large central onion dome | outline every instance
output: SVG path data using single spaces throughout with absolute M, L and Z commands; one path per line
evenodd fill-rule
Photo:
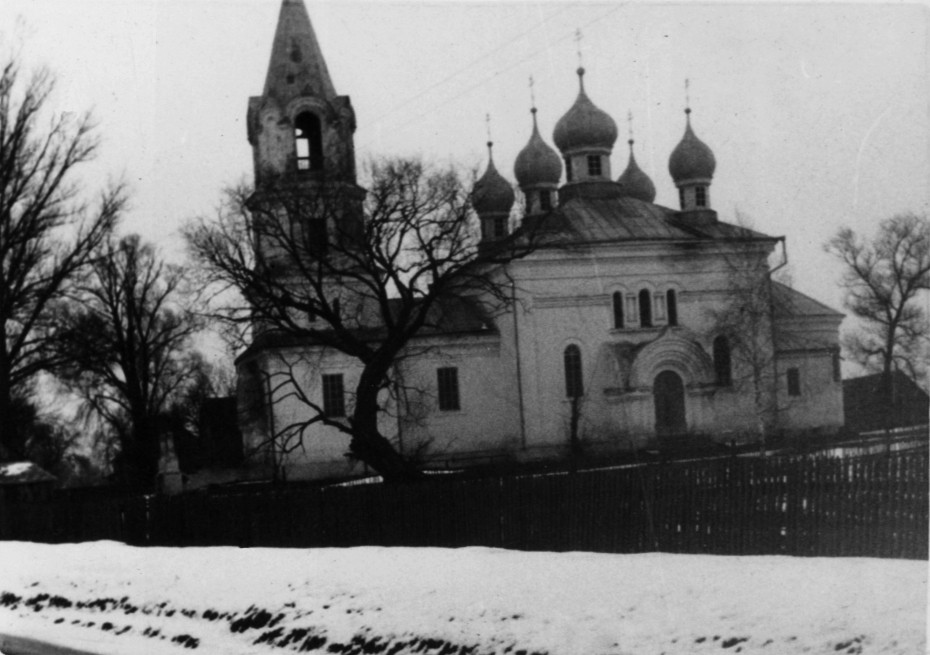
M 557 123 L 553 133 L 553 139 L 556 145 L 563 154 L 581 149 L 601 149 L 609 151 L 617 139 L 617 127 L 614 121 L 607 113 L 595 106 L 585 93 L 583 84 L 584 68 L 579 68 L 577 72 L 579 77 L 579 93 L 574 104 Z
M 713 176 L 716 165 L 714 154 L 708 146 L 695 136 L 690 123 L 690 109 L 686 109 L 686 129 L 683 138 L 671 153 L 668 166 L 671 175 L 676 185 L 691 180 L 710 180 Z
M 475 184 L 473 192 L 473 207 L 479 214 L 496 213 L 509 213 L 515 200 L 515 194 L 510 184 L 497 170 L 494 164 L 491 149 L 493 144 L 488 141 L 489 157 L 488 166 L 484 174 Z
M 538 185 L 557 185 L 561 179 L 562 169 L 562 162 L 555 150 L 545 143 L 538 130 L 536 115 L 537 110 L 534 106 L 531 110 L 533 121 L 533 130 L 529 141 L 517 156 L 514 166 L 514 173 L 520 188 L 526 188 Z
M 647 174 L 639 168 L 634 156 L 633 149 L 634 142 L 631 138 L 628 142 L 630 149 L 630 154 L 628 164 L 622 175 L 618 178 L 617 182 L 622 188 L 623 195 L 629 197 L 635 198 L 650 203 L 654 201 L 656 194 L 656 190 L 654 184 Z

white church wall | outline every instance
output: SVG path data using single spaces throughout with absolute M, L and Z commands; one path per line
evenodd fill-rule
M 843 424 L 843 409 L 842 382 L 834 376 L 833 354 L 827 350 L 780 353 L 778 357 L 779 380 L 778 385 L 778 396 L 780 412 L 780 424 L 783 429 L 791 431 L 814 429 L 830 432 L 839 429 Z M 797 385 L 789 389 L 789 373 L 792 369 L 797 371 Z
M 400 422 L 402 453 L 430 465 L 438 466 L 476 463 L 517 453 L 522 446 L 519 419 L 519 402 L 512 365 L 513 356 L 502 357 L 505 340 L 500 334 L 466 335 L 457 338 L 430 337 L 417 339 L 410 349 L 418 355 L 403 361 L 403 380 L 409 391 L 407 398 L 409 410 Z M 439 368 L 454 372 L 458 390 L 457 405 L 443 407 L 439 385 Z

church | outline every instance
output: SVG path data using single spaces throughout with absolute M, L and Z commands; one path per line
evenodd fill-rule
M 677 209 L 656 205 L 656 185 L 637 165 L 632 137 L 623 151 L 626 166 L 617 176 L 612 167 L 618 135 L 617 123 L 585 93 L 583 68 L 577 68 L 577 99 L 558 121 L 549 141 L 538 129 L 533 107 L 523 135 L 507 135 L 527 143 L 512 164 L 516 187 L 498 170 L 488 143 L 488 162 L 472 193 L 482 244 L 504 239 L 527 225 L 546 225 L 546 244 L 507 264 L 504 278 L 513 301 L 494 316 L 464 309 L 439 330 L 426 331 L 414 338 L 417 355 L 400 360 L 397 373 L 417 395 L 382 412 L 380 428 L 400 453 L 429 468 L 453 468 L 500 462 L 525 462 L 660 447 L 664 441 L 751 443 L 770 435 L 832 432 L 843 426 L 838 334 L 842 314 L 771 279 L 785 255 L 785 241 L 721 219 L 712 206 L 712 186 L 716 163 L 712 149 L 700 137 L 690 107 L 684 111 L 681 140 L 668 157 L 668 173 L 680 196 Z M 353 141 L 355 117 L 349 97 L 337 94 L 302 0 L 283 0 L 263 93 L 248 100 L 248 138 L 253 149 L 256 186 L 268 172 L 313 184 L 314 171 L 324 171 L 359 196 Z M 341 478 L 365 473 L 362 464 L 346 458 L 347 436 L 317 423 L 300 432 L 300 446 L 274 452 L 272 436 L 318 407 L 333 417 L 345 416 L 361 369 L 357 361 L 333 349 L 257 337 L 238 359 L 240 424 L 246 452 L 289 479 Z M 286 393 L 267 383 L 282 366 L 296 371 L 301 393 Z M 256 396 L 263 398 L 261 412 L 243 409 Z

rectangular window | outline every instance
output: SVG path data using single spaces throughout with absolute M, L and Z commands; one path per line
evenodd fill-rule
M 507 236 L 507 217 L 498 216 L 493 219 L 493 238 L 501 238 Z
M 564 157 L 566 172 L 566 178 L 567 182 L 571 182 L 573 179 L 572 161 L 570 157 Z
M 695 188 L 695 202 L 698 207 L 705 207 L 707 203 L 706 202 L 706 191 L 705 187 L 699 186 Z
M 587 155 L 588 172 L 589 176 L 600 176 L 602 173 L 601 159 L 599 155 Z
M 835 382 L 841 382 L 841 357 L 839 352 L 834 352 L 832 356 L 833 380 Z
M 323 407 L 324 415 L 329 418 L 345 417 L 345 406 L 343 374 L 324 374 L 322 377 Z
M 686 204 L 685 201 L 685 192 L 684 188 L 679 188 L 679 197 L 680 205 L 681 209 L 684 209 Z
M 460 410 L 460 403 L 458 377 L 458 372 L 456 367 L 443 367 L 437 369 L 438 405 L 440 411 L 456 411 Z
M 540 206 L 542 211 L 550 211 L 552 208 L 552 202 L 551 191 L 545 189 L 540 191 Z
M 789 396 L 801 396 L 800 372 L 798 368 L 789 368 L 787 371 L 787 390 Z

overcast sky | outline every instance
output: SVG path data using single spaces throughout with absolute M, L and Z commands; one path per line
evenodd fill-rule
M 396 154 L 421 154 L 428 159 L 484 168 L 487 113 L 499 171 L 513 181 L 512 161 L 531 135 L 529 77 L 534 77 L 541 132 L 551 145 L 552 128 L 577 95 L 578 28 L 586 88 L 592 101 L 614 117 L 622 133 L 611 160 L 614 178 L 626 167 L 627 111 L 632 112 L 638 162 L 657 184 L 657 203 L 677 207 L 677 196 L 667 170 L 667 158 L 684 131 L 684 78 L 690 78 L 693 129 L 713 149 L 718 163 L 710 197 L 722 220 L 733 221 L 738 211 L 758 230 L 787 238 L 794 285 L 801 290 L 840 309 L 839 268 L 822 250 L 822 244 L 843 224 L 870 233 L 879 220 L 900 211 L 927 212 L 930 196 L 930 97 L 928 93 L 928 12 L 918 5 L 882 4 L 693 4 L 513 2 L 480 3 L 306 2 L 338 93 L 350 95 L 357 114 L 356 148 L 359 159 Z M 261 93 L 281 0 L 1 0 L 0 43 L 4 57 L 17 42 L 27 65 L 47 64 L 61 79 L 54 105 L 65 111 L 93 108 L 104 140 L 100 158 L 86 173 L 94 185 L 121 175 L 132 184 L 133 204 L 124 226 L 178 251 L 177 227 L 187 218 L 212 211 L 224 186 L 251 177 L 251 153 L 245 129 L 247 97 Z

